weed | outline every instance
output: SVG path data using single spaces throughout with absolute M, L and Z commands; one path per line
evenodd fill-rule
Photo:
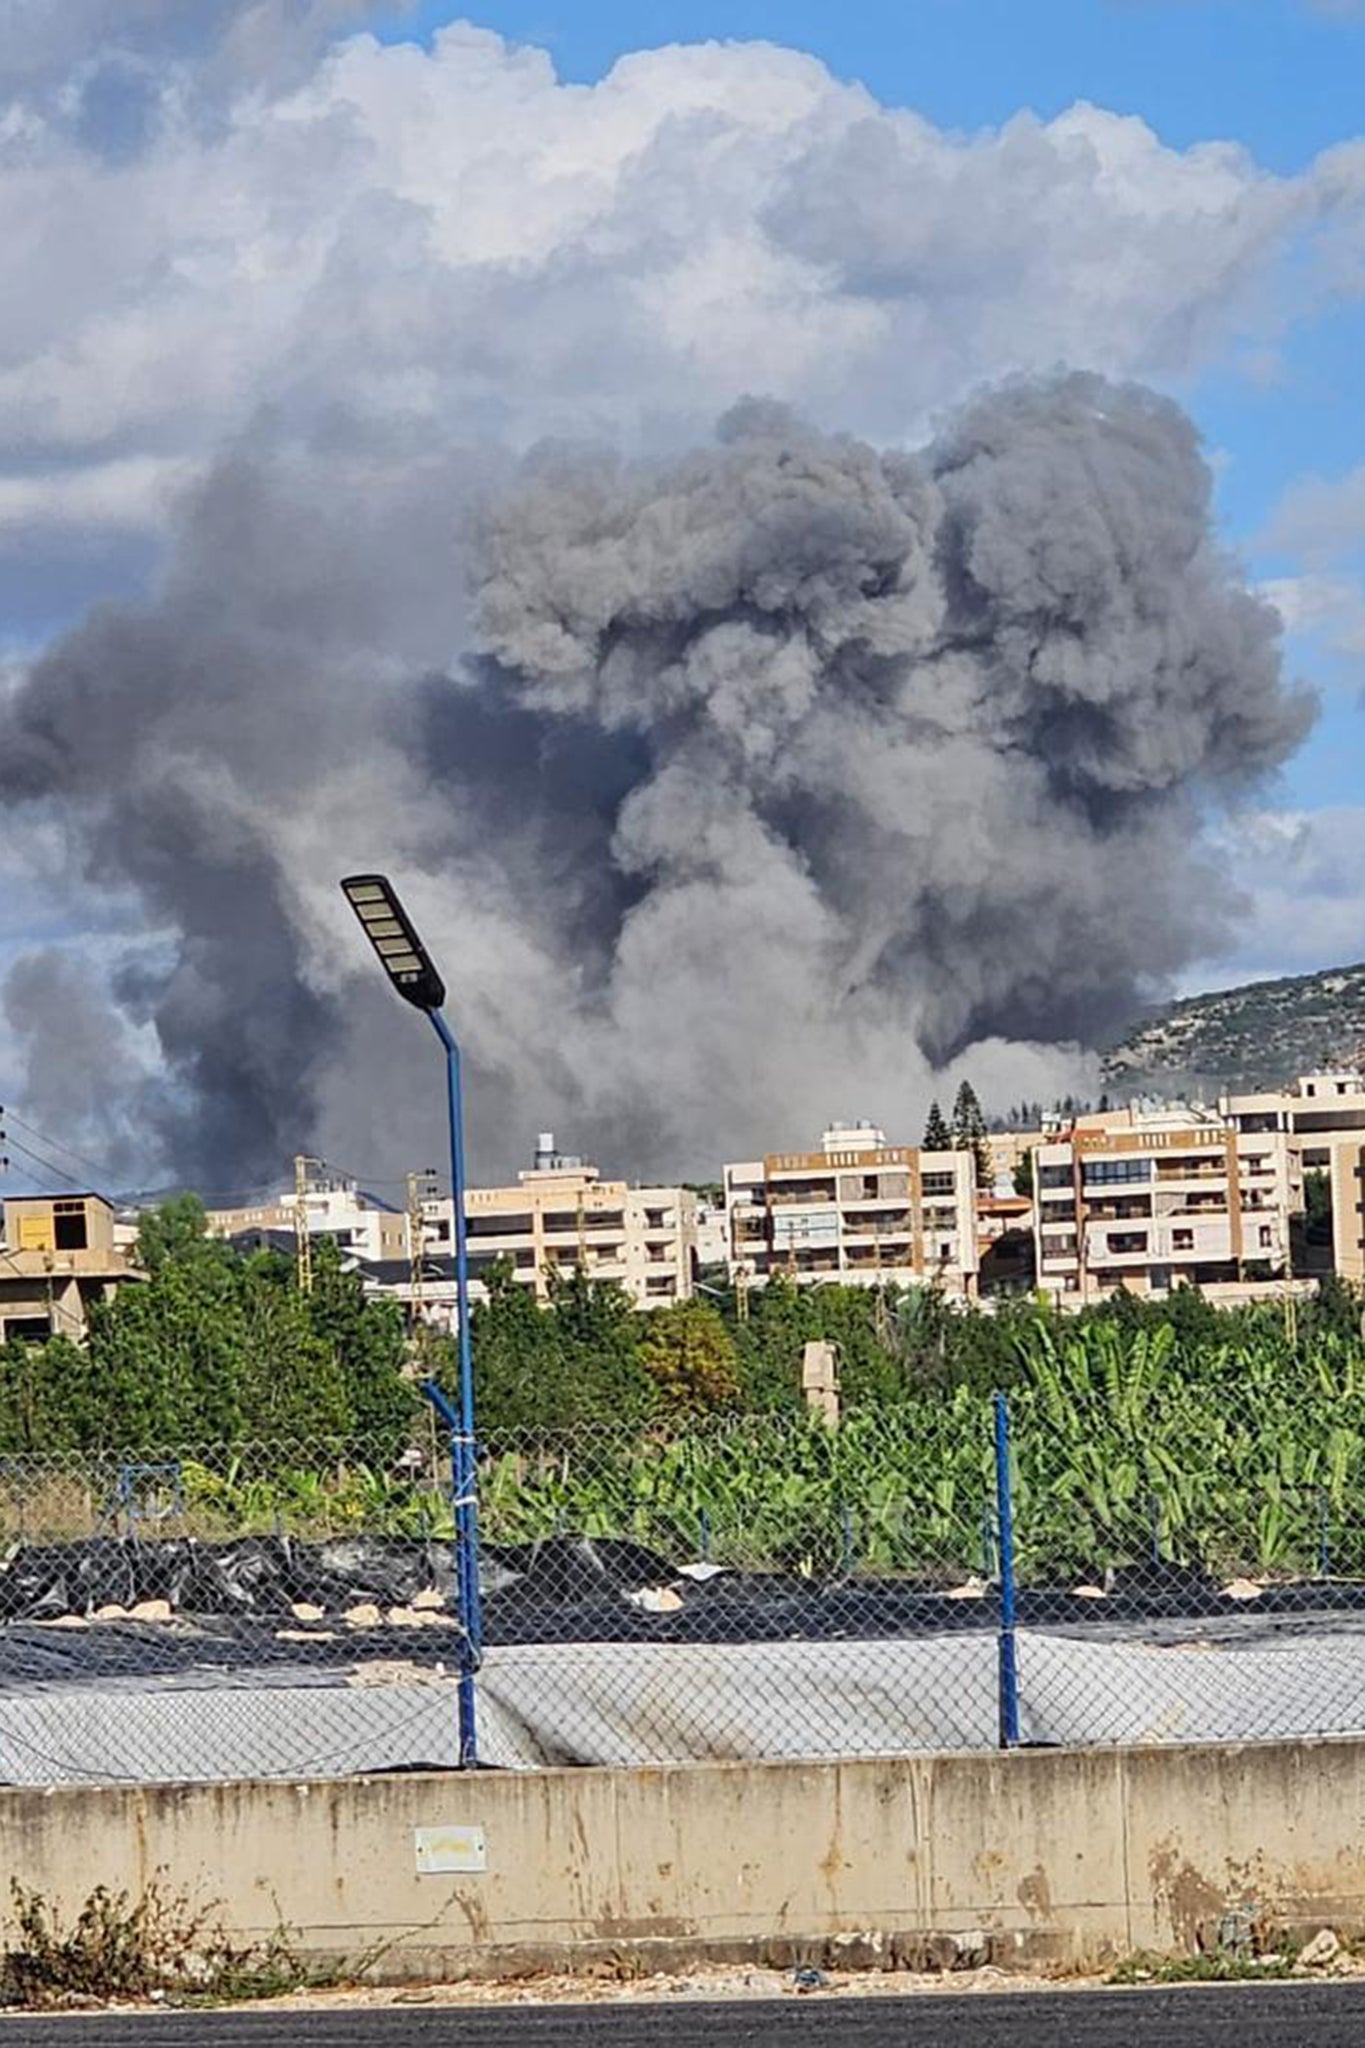
M 1259 1982 L 1287 1978 L 1292 1974 L 1293 1958 L 1288 1952 L 1278 1952 L 1257 1956 L 1244 1956 L 1220 1952 L 1173 1959 L 1140 1954 L 1126 1960 L 1113 1971 L 1108 1982 L 1115 1985 L 1167 1985 L 1189 1983 Z
M 33 2008 L 158 1997 L 169 2003 L 214 2003 L 269 1997 L 311 1981 L 282 1925 L 263 1943 L 234 1944 L 217 1920 L 215 1903 L 196 1907 L 184 1893 L 168 1893 L 154 1880 L 136 1900 L 100 1885 L 90 1893 L 70 1927 L 44 1896 L 11 1880 L 12 1913 L 17 1937 L 0 1955 L 0 2004 Z

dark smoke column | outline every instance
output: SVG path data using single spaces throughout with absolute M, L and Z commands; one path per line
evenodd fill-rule
M 582 1145 L 632 1173 L 696 1173 L 858 1112 L 905 1130 L 959 1077 L 936 1069 L 964 1055 L 986 1101 L 1074 1089 L 1078 1055 L 1181 970 L 1225 945 L 1237 904 L 1204 836 L 1205 821 L 1275 771 L 1307 731 L 1313 706 L 1282 682 L 1278 621 L 1211 537 L 1209 476 L 1188 419 L 1152 393 L 1078 375 L 983 394 L 915 456 L 815 433 L 774 405 L 747 401 L 725 420 L 718 444 L 668 463 L 628 465 L 601 453 L 541 451 L 506 482 L 453 447 L 348 469 L 345 449 L 288 463 L 267 443 L 224 464 L 190 508 L 156 601 L 100 611 L 49 650 L 0 712 L 0 801 L 60 822 L 85 887 L 132 893 L 158 937 L 155 957 L 113 984 L 130 1015 L 154 1027 L 166 1079 L 133 1109 L 178 1174 L 218 1187 L 263 1179 L 300 1146 L 373 1167 L 384 1145 L 425 1146 L 407 1064 L 375 1052 L 383 1026 L 333 963 L 316 906 L 367 820 L 366 859 L 403 868 L 435 945 L 463 962 L 464 1042 L 487 1123 L 471 1131 L 475 1172 L 508 1170 L 537 1124 L 569 1123 Z M 62 979 L 29 971 L 25 1014 L 40 1037 L 33 995 Z
M 1308 730 L 1313 705 L 1282 686 L 1278 621 L 1210 537 L 1210 479 L 1188 419 L 1153 393 L 1081 375 L 997 389 L 966 407 L 920 460 L 814 434 L 771 405 L 739 408 L 715 451 L 655 469 L 548 458 L 499 514 L 488 533 L 478 616 L 499 685 L 516 704 L 635 737 L 649 763 L 620 809 L 610 857 L 639 892 L 609 940 L 614 1008 L 668 1038 L 666 1013 L 683 1003 L 719 1067 L 753 1071 L 757 1020 L 785 1023 L 794 1044 L 788 1086 L 830 1059 L 883 1098 L 897 1035 L 937 1064 L 982 1039 L 1096 1042 L 1155 986 L 1224 940 L 1231 892 L 1199 845 L 1203 817 L 1278 767 Z M 713 970 L 700 1001 L 689 998 L 687 928 L 714 934 Z

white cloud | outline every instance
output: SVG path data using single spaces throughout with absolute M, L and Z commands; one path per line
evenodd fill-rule
M 1361 681 L 1360 664 L 1365 661 L 1365 588 L 1357 578 L 1343 574 L 1308 573 L 1300 576 L 1274 579 L 1262 585 L 1263 594 L 1273 603 L 1283 619 L 1287 630 L 1316 644 L 1324 653 L 1354 668 L 1355 681 Z
M 1365 957 L 1365 806 L 1341 805 L 1315 811 L 1271 810 L 1249 813 L 1226 828 L 1219 838 L 1249 903 L 1245 942 L 1233 964 L 1239 979 L 1314 971 L 1326 965 L 1352 964 Z M 1187 978 L 1190 987 L 1228 985 L 1230 965 L 1225 961 Z
M 1274 178 L 1230 144 L 1170 150 L 1143 123 L 1081 104 L 1047 125 L 1027 116 L 970 137 L 949 134 L 835 80 L 815 59 L 764 44 L 675 47 L 627 57 L 594 87 L 558 84 L 546 55 L 461 24 L 423 48 L 356 38 L 311 64 L 294 91 L 244 89 L 242 77 L 291 78 L 345 0 L 303 8 L 310 36 L 292 46 L 293 71 L 239 65 L 210 124 L 187 81 L 201 78 L 151 37 L 177 11 L 144 0 L 129 29 L 161 97 L 141 145 L 111 164 L 43 93 L 29 92 L 0 117 L 0 233 L 4 233 L 7 321 L 0 361 L 0 498 L 41 521 L 161 519 L 161 493 L 106 487 L 199 461 L 264 407 L 275 431 L 330 432 L 329 420 L 401 416 L 505 440 L 603 429 L 637 441 L 679 438 L 751 387 L 793 400 L 827 421 L 894 438 L 981 378 L 1070 360 L 1118 374 L 1181 376 L 1224 347 L 1273 347 L 1278 324 L 1270 288 L 1282 257 L 1305 236 L 1342 233 L 1359 211 L 1365 167 L 1340 156 L 1298 178 Z M 49 66 L 91 44 L 55 33 L 48 10 L 10 1 Z M 223 45 L 262 34 L 273 10 L 241 4 L 215 9 Z M 118 21 L 119 9 L 90 0 L 80 19 Z

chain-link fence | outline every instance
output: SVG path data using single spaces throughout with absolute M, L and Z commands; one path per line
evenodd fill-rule
M 941 1442 L 926 1441 L 924 1412 L 867 1409 L 833 1427 L 803 1414 L 479 1442 L 481 1615 L 470 1616 L 458 1566 L 451 1440 L 435 1414 L 422 1441 L 385 1466 L 352 1443 L 290 1442 L 121 1457 L 73 1453 L 0 1462 L 0 1780 L 23 1783 L 328 1775 L 457 1765 L 627 1764 L 714 1758 L 812 1758 L 1005 1745 L 1224 1740 L 1365 1731 L 1365 1500 L 1339 1471 L 1319 1486 L 1162 1471 L 1151 1484 L 1141 1456 L 1067 1477 L 1038 1414 L 1022 1403 L 1011 1445 L 1005 1405 L 956 1400 L 943 1411 Z

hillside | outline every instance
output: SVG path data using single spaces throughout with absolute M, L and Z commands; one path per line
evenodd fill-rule
M 1184 999 L 1152 1012 L 1103 1056 L 1104 1077 L 1111 1091 L 1123 1094 L 1150 1093 L 1158 1096 L 1278 1087 L 1300 1073 L 1359 1063 L 1365 1054 L 1365 962 L 1308 975 L 1258 982 Z

